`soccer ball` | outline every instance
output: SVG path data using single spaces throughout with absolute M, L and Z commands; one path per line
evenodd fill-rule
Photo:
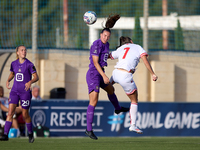
M 89 25 L 94 24 L 96 22 L 97 18 L 97 16 L 95 12 L 93 11 L 89 11 L 85 12 L 85 13 L 83 17 L 85 23 Z

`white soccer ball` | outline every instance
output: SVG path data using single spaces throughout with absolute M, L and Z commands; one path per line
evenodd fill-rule
M 85 23 L 89 25 L 94 24 L 96 22 L 97 18 L 97 16 L 95 12 L 93 11 L 89 11 L 85 12 L 85 13 L 83 17 Z

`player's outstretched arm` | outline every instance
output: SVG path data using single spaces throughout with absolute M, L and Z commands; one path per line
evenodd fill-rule
M 108 59 L 111 59 L 112 58 L 112 54 L 110 53 L 109 52 Z
M 146 67 L 150 72 L 152 76 L 153 81 L 155 81 L 159 78 L 158 77 L 154 72 L 148 60 L 146 55 L 142 57 L 142 59 Z
M 10 89 L 12 88 L 8 85 L 10 85 L 10 81 L 14 78 L 14 72 L 11 72 L 6 82 L 6 86 L 9 90 Z

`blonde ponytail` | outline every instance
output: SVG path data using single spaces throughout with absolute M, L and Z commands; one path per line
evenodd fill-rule
M 18 52 L 18 48 L 21 46 L 16 47 L 16 51 L 15 49 L 16 55 L 16 59 L 19 59 L 19 57 L 17 53 Z

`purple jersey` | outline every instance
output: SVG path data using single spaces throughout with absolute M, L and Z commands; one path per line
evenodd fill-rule
M 95 41 L 94 40 L 93 44 L 90 49 L 90 59 L 89 57 L 90 61 L 89 68 L 91 69 L 95 68 L 96 69 L 95 67 L 92 59 L 92 55 L 98 56 L 99 58 L 99 63 L 101 67 L 107 66 L 107 61 L 109 53 L 109 43 L 107 42 L 106 44 L 102 43 L 103 42 L 99 39 Z
M 89 93 L 93 91 L 93 90 L 99 93 L 99 89 L 100 87 L 104 89 L 107 86 L 104 82 L 102 77 L 99 73 L 94 65 L 92 57 L 92 55 L 98 56 L 99 57 L 99 61 L 98 62 L 101 67 L 107 66 L 107 61 L 109 53 L 109 43 L 103 44 L 101 40 L 99 39 L 95 41 L 94 40 L 92 47 L 91 45 L 90 54 L 90 60 L 89 69 L 86 76 L 86 80 L 88 85 L 88 91 Z
M 31 80 L 32 78 L 32 74 L 36 72 L 35 66 L 34 66 L 32 62 L 31 63 L 28 59 L 24 59 L 26 60 L 21 64 L 20 64 L 18 59 L 14 61 L 11 64 L 11 66 L 10 71 L 14 73 L 15 75 L 14 83 L 11 91 L 18 92 L 25 92 L 25 84 Z M 31 89 L 27 90 L 30 91 L 30 90 Z

